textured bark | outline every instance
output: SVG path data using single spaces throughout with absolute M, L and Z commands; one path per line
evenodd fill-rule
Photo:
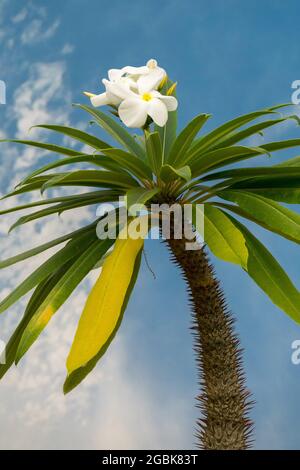
M 199 383 L 201 390 L 197 400 L 202 416 L 197 422 L 197 429 L 196 434 L 199 448 L 208 449 L 248 449 L 251 445 L 252 423 L 248 416 L 252 404 L 249 391 L 245 388 L 245 379 L 242 367 L 242 352 L 239 346 L 239 340 L 233 329 L 234 321 L 226 305 L 219 283 L 209 262 L 203 246 L 198 250 L 188 251 L 185 247 L 185 240 L 179 240 L 169 239 L 167 243 L 171 251 L 173 260 L 181 269 L 187 283 L 193 312 L 193 321 L 192 328 L 194 339 L 194 349 L 199 372 Z

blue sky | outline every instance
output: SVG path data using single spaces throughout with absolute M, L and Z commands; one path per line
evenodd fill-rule
M 28 137 L 29 126 L 43 122 L 68 123 L 86 129 L 86 116 L 70 107 L 72 102 L 84 101 L 81 90 L 100 91 L 100 80 L 109 68 L 142 64 L 154 56 L 178 84 L 180 126 L 200 112 L 214 114 L 208 128 L 242 113 L 290 100 L 292 81 L 300 79 L 299 52 L 300 35 L 299 22 L 300 6 L 298 1 L 256 0 L 247 1 L 231 0 L 142 1 L 96 0 L 34 1 L 0 0 L 0 78 L 7 83 L 7 105 L 0 107 L 0 136 Z M 165 246 L 150 240 L 146 247 L 150 264 L 156 275 L 156 281 L 144 264 L 117 340 L 111 347 L 95 373 L 82 387 L 67 397 L 62 397 L 61 386 L 65 371 L 65 359 L 78 317 L 94 275 L 87 279 L 53 321 L 22 363 L 5 378 L 0 386 L 0 418 L 4 431 L 0 440 L 0 448 L 192 448 L 194 425 L 197 414 L 193 401 L 197 390 L 187 297 L 177 269 L 170 264 Z M 213 259 L 231 308 L 237 320 L 236 326 L 243 346 L 247 381 L 256 401 L 252 416 L 256 424 L 256 448 L 300 449 L 299 422 L 300 367 L 291 363 L 291 342 L 300 338 L 300 328 L 275 307 L 241 270 Z M 83 210 L 74 221 L 71 215 L 27 227 L 7 238 L 7 229 L 14 218 L 1 218 L 0 223 L 2 258 L 85 222 L 94 216 Z M 48 159 L 39 152 L 5 144 L 0 155 L 0 189 L 3 193 L 32 168 Z M 299 287 L 299 248 L 295 245 L 258 229 L 254 230 L 278 258 Z M 34 260 L 3 272 L 0 283 L 2 297 L 40 261 Z M 1 317 L 1 337 L 6 338 L 25 307 L 23 302 Z M 299 129 L 290 123 L 281 130 L 269 132 L 264 139 L 299 137 Z M 297 149 L 275 155 L 276 161 L 297 154 Z M 31 136 L 41 137 L 46 135 L 33 130 Z

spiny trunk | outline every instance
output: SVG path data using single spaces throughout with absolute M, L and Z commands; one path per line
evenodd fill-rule
M 233 329 L 234 321 L 226 305 L 219 283 L 209 262 L 204 247 L 197 250 L 186 250 L 185 239 L 169 239 L 167 243 L 172 253 L 172 259 L 180 267 L 188 285 L 193 312 L 193 320 L 192 329 L 195 343 L 194 348 L 199 374 L 200 394 L 197 399 L 202 416 L 197 422 L 197 430 L 196 434 L 199 448 L 208 449 L 248 449 L 251 444 L 252 424 L 248 416 L 252 404 L 249 391 L 245 388 L 245 379 L 242 367 L 242 357 L 238 338 Z

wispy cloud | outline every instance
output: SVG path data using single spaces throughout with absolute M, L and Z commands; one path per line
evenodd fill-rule
M 30 71 L 30 77 L 15 91 L 13 110 L 16 121 L 17 133 L 17 137 L 28 137 L 28 133 L 30 128 L 35 125 L 50 122 L 54 123 L 59 121 L 66 123 L 68 120 L 70 95 L 64 86 L 64 82 L 65 66 L 63 62 L 42 63 L 42 62 L 33 65 Z M 18 160 L 19 166 L 27 166 L 32 163 L 38 152 L 34 149 L 28 147 L 24 152 L 21 159 Z M 41 132 L 37 129 L 33 129 L 30 134 L 30 137 L 36 137 Z
M 66 55 L 71 54 L 74 50 L 74 46 L 72 44 L 68 43 L 66 43 L 63 47 L 61 51 L 62 56 L 63 55 Z
M 33 19 L 25 28 L 21 35 L 21 42 L 25 45 L 29 45 L 43 41 L 51 38 L 55 33 L 60 24 L 60 22 L 57 18 L 49 27 L 45 28 L 44 20 L 38 19 Z
M 28 10 L 26 8 L 22 8 L 16 15 L 12 17 L 12 22 L 15 23 L 19 23 L 25 20 L 26 16 L 27 18 Z

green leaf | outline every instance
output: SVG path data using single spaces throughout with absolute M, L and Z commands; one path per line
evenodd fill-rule
M 300 156 L 297 156 L 290 159 L 286 160 L 283 161 L 283 162 L 273 165 L 272 167 L 276 168 L 285 167 L 300 167 Z
M 171 148 L 170 153 L 167 159 L 167 163 L 177 167 L 178 166 L 183 166 L 185 162 L 186 157 L 186 153 L 189 149 L 195 137 L 206 122 L 212 115 L 206 114 L 200 114 L 193 119 L 180 133 L 173 144 Z
M 11 227 L 9 230 L 9 233 L 17 227 L 38 219 L 44 217 L 57 213 L 60 215 L 64 212 L 70 210 L 85 206 L 90 205 L 96 204 L 102 202 L 117 201 L 121 194 L 114 191 L 97 191 L 77 196 L 73 196 L 69 201 L 54 205 L 45 209 L 40 210 L 19 218 Z
M 247 265 L 247 272 L 257 284 L 270 298 L 275 305 L 276 305 L 292 318 L 295 322 L 300 323 L 300 294 L 299 292 L 283 269 L 269 251 L 265 248 L 263 244 L 251 234 L 247 228 L 235 219 L 230 216 L 228 216 L 245 237 L 246 245 L 249 253 Z
M 132 153 L 141 159 L 145 160 L 145 153 L 143 149 L 136 141 L 131 134 L 126 131 L 124 127 L 119 124 L 110 116 L 100 111 L 85 105 L 77 104 L 73 105 L 91 114 L 95 118 L 97 123 L 113 137 Z
M 141 249 L 136 259 L 133 271 L 129 285 L 125 296 L 120 315 L 119 320 L 110 338 L 110 341 L 105 344 L 105 348 L 100 349 L 100 351 L 85 365 L 75 370 L 70 374 L 66 378 L 63 389 L 65 394 L 69 393 L 72 390 L 83 381 L 88 374 L 93 370 L 97 363 L 104 354 L 109 346 L 110 342 L 112 341 L 121 323 L 131 295 L 137 279 L 140 267 L 141 261 L 142 251 Z
M 95 264 L 104 254 L 114 242 L 114 240 L 107 239 L 103 241 L 97 240 L 85 250 L 73 263 L 53 287 L 44 300 L 36 310 L 23 333 L 16 355 L 15 362 L 18 363 L 44 329 L 52 317 L 65 302 L 78 285 L 91 270 Z
M 208 181 L 217 179 L 230 178 L 240 178 L 263 177 L 267 177 L 276 176 L 288 178 L 289 177 L 300 177 L 300 168 L 284 167 L 277 168 L 269 166 L 271 167 L 264 167 L 242 168 L 227 170 L 210 174 L 202 178 L 203 181 Z
M 257 223 L 265 228 L 293 241 L 300 243 L 300 215 L 297 213 L 271 200 L 258 195 L 253 194 L 241 191 L 230 191 L 226 190 L 220 192 L 218 195 L 222 198 L 238 204 L 239 208 L 237 208 L 230 206 L 232 211 Z
M 41 253 L 53 247 L 63 243 L 71 239 L 75 239 L 78 236 L 90 231 L 96 230 L 96 226 L 97 222 L 94 223 L 55 239 L 29 250 L 4 260 L 0 261 L 0 269 L 2 269 L 22 261 Z
M 246 247 L 244 236 L 227 216 L 227 214 L 215 207 L 206 204 L 204 207 L 204 239 L 208 246 L 215 256 L 225 261 L 240 265 L 245 268 L 247 267 L 248 251 Z
M 130 214 L 130 208 L 134 205 L 139 204 L 144 205 L 154 196 L 159 192 L 160 192 L 160 188 L 147 189 L 145 188 L 134 188 L 127 191 L 126 196 L 126 204 Z M 137 214 L 133 214 L 131 215 L 135 215 Z
M 15 212 L 26 209 L 45 205 L 54 204 L 54 203 L 68 201 L 74 197 L 75 196 L 62 196 L 62 197 L 43 199 L 38 201 L 20 205 L 21 206 L 16 206 L 0 211 L 0 215 L 3 215 Z
M 187 165 L 181 168 L 175 168 L 170 165 L 166 164 L 161 167 L 160 176 L 161 179 L 165 182 L 173 181 L 173 180 L 178 178 L 178 177 L 186 181 L 190 181 L 192 176 L 190 167 Z
M 298 323 L 300 323 L 300 294 L 280 265 L 266 248 L 251 234 L 247 228 L 231 216 L 218 208 L 210 206 L 205 206 L 205 240 L 211 250 L 215 255 L 223 260 L 231 262 L 236 264 L 240 264 L 243 268 L 262 290 L 269 296 L 273 303 L 280 308 Z
M 147 157 L 149 165 L 155 175 L 158 176 L 162 165 L 163 158 L 161 142 L 160 137 L 158 132 L 153 132 L 151 133 L 145 132 Z
M 78 155 L 74 157 L 70 157 L 56 161 L 50 163 L 39 168 L 32 173 L 20 182 L 18 186 L 28 183 L 32 178 L 41 174 L 45 172 L 62 166 L 79 163 L 83 162 L 90 163 L 100 166 L 101 162 L 99 156 L 93 155 Z
M 223 139 L 229 135 L 234 131 L 239 128 L 256 119 L 265 115 L 273 114 L 276 112 L 271 109 L 265 109 L 267 110 L 258 111 L 243 115 L 231 120 L 220 126 L 215 129 L 199 139 L 195 141 L 189 152 L 189 158 L 186 162 L 188 163 L 195 155 L 199 155 L 200 151 L 203 153 L 207 150 L 215 147 L 222 142 Z
M 14 363 L 18 346 L 24 331 L 36 311 L 53 287 L 70 266 L 71 260 L 59 269 L 42 281 L 36 288 L 27 306 L 23 317 L 7 344 L 5 348 L 5 364 L 0 364 L 0 380 L 2 378 Z
M 125 150 L 114 148 L 110 148 L 112 149 L 103 150 L 102 153 L 107 156 L 111 159 L 119 166 L 131 172 L 133 175 L 142 180 L 147 179 L 152 179 L 152 172 L 148 165 L 142 160 L 134 155 L 124 151 Z
M 99 150 L 111 147 L 106 143 L 94 136 L 83 131 L 73 128 L 65 126 L 51 125 L 36 125 L 35 128 L 41 128 L 54 131 L 70 137 L 87 145 L 98 150 Z
M 290 119 L 295 119 L 299 124 L 299 120 L 298 116 L 290 115 L 285 117 L 277 119 L 264 121 L 254 125 L 225 137 L 216 147 L 217 148 L 221 147 L 225 147 L 233 145 L 253 135 L 260 133 L 264 130 L 275 125 L 283 122 Z
M 64 196 L 53 198 L 45 199 L 18 206 L 13 207 L 0 211 L 0 215 L 4 215 L 10 213 L 11 213 L 30 208 L 41 206 L 48 205 L 61 202 L 68 202 L 77 198 L 85 198 L 89 196 L 94 196 L 102 194 L 104 197 L 106 193 L 111 195 L 113 197 L 120 194 L 120 190 L 111 190 L 107 189 L 107 190 L 84 193 L 77 195 Z
M 261 145 L 260 147 L 266 150 L 270 153 L 274 151 L 282 150 L 288 148 L 296 147 L 300 146 L 300 139 L 292 139 L 288 140 L 269 143 Z
M 93 240 L 93 234 L 88 233 L 71 241 L 63 248 L 46 261 L 30 275 L 15 289 L 3 300 L 0 303 L 0 313 L 3 312 L 25 295 L 38 284 L 41 282 L 61 266 L 76 255 L 78 256 Z
M 161 142 L 162 150 L 162 158 L 163 162 L 167 161 L 170 150 L 176 138 L 177 126 L 177 110 L 168 113 L 168 119 L 166 124 L 163 128 L 154 124 L 154 130 L 159 134 Z M 163 94 L 166 94 L 167 90 L 175 83 L 168 79 L 162 90 L 159 91 Z M 172 95 L 176 97 L 176 92 Z
M 228 165 L 243 160 L 254 157 L 258 155 L 266 154 L 265 150 L 259 147 L 255 147 L 233 146 L 210 151 L 196 158 L 190 162 L 190 166 L 193 174 L 195 176 L 208 171 L 211 171 L 221 166 Z
M 44 183 L 45 183 L 53 177 L 53 175 L 41 175 L 43 176 L 38 176 L 34 178 L 33 178 L 31 182 L 20 187 L 2 197 L 1 199 L 6 199 L 6 198 L 21 194 L 28 192 L 37 190 L 41 190 L 42 187 Z M 60 174 L 56 174 L 57 178 Z
M 73 156 L 78 156 L 79 152 L 76 150 L 71 149 L 61 146 L 53 144 L 47 143 L 28 140 L 6 139 L 2 139 L 0 142 L 16 143 L 20 144 L 27 145 L 51 151 L 52 152 L 64 155 Z
M 138 186 L 138 182 L 129 175 L 112 171 L 92 170 L 79 170 L 71 173 L 67 173 L 52 177 L 49 181 L 47 180 L 43 185 L 42 192 L 51 187 L 58 186 L 81 186 L 94 187 L 92 186 L 107 188 L 113 187 L 118 188 L 128 188 Z
M 252 192 L 277 201 L 292 204 L 300 204 L 300 176 L 290 176 L 286 177 L 278 175 L 273 176 L 260 177 L 238 181 L 233 180 L 233 184 L 229 185 L 227 189 L 234 190 L 244 190 L 248 192 Z

